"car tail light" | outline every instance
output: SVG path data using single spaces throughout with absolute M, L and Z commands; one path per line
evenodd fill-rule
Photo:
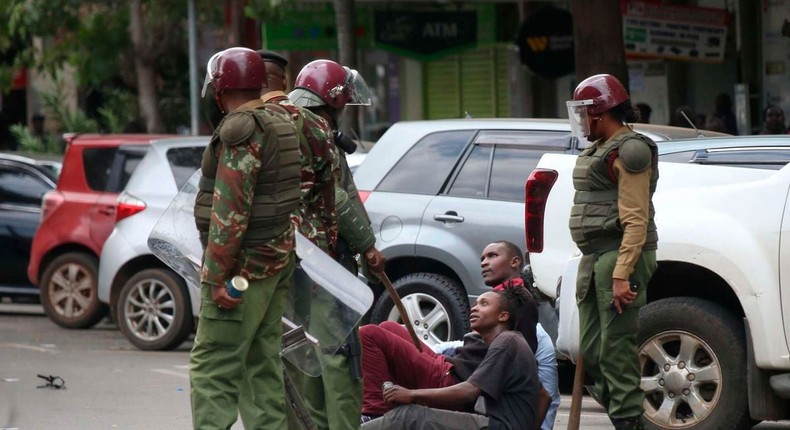
M 371 193 L 370 191 L 358 190 L 358 195 L 362 203 L 364 204 L 368 197 L 369 197 Z
M 42 199 L 42 220 L 47 217 L 57 209 L 65 200 L 62 194 L 59 191 L 53 190 L 45 193 Z
M 124 219 L 143 211 L 146 207 L 145 202 L 135 197 L 125 193 L 121 193 L 117 199 L 116 218 L 116 223 Z
M 549 193 L 559 175 L 556 171 L 547 169 L 536 169 L 531 172 L 525 186 L 525 223 L 526 243 L 528 252 L 540 253 L 543 249 L 544 241 L 543 220 L 544 222 L 545 209 Z

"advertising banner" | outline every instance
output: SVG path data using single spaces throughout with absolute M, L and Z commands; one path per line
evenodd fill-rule
M 478 17 L 476 11 L 440 12 L 380 11 L 375 11 L 374 16 L 375 40 L 377 47 L 388 50 L 417 59 L 429 59 L 475 46 L 477 42 L 477 29 Z
M 682 5 L 674 5 L 648 0 L 622 0 L 621 5 L 623 12 L 623 32 L 626 55 L 635 56 L 718 63 L 724 60 L 729 13 L 724 9 L 707 8 Z

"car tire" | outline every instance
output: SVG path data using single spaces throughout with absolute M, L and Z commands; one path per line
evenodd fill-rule
M 186 283 L 175 273 L 167 269 L 146 269 L 132 276 L 124 285 L 119 295 L 116 309 L 117 323 L 122 333 L 133 345 L 142 350 L 170 350 L 176 348 L 188 338 L 192 331 L 194 322 L 189 294 Z
M 54 259 L 47 267 L 43 274 L 40 286 L 41 302 L 44 309 L 49 318 L 58 325 L 65 328 L 76 329 L 90 328 L 100 321 L 107 314 L 107 307 L 98 300 L 97 285 L 98 261 L 95 256 L 85 253 L 66 253 Z
M 706 300 L 688 297 L 675 297 L 656 301 L 646 305 L 640 310 L 639 355 L 642 378 L 641 386 L 645 393 L 645 428 L 653 430 L 687 429 L 702 430 L 735 430 L 750 427 L 747 393 L 745 337 L 743 323 L 725 309 Z
M 446 276 L 429 273 L 415 273 L 397 279 L 393 284 L 401 299 L 419 338 L 430 345 L 445 341 L 461 339 L 465 333 L 470 332 L 468 299 L 459 284 Z M 371 321 L 377 323 L 387 320 L 397 321 L 403 323 L 396 307 L 388 294 L 382 294 L 378 300 L 372 313 Z

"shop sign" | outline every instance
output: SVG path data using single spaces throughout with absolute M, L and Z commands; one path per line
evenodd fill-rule
M 478 17 L 476 11 L 438 12 L 380 11 L 374 11 L 374 37 L 376 47 L 394 52 L 404 56 L 420 60 L 430 60 L 446 54 L 475 46 L 477 42 L 477 23 Z
M 516 43 L 519 49 L 521 62 L 526 65 L 535 73 L 546 78 L 557 78 L 572 73 L 575 66 L 572 16 L 569 11 L 553 7 L 544 7 L 527 17 L 521 26 Z
M 654 57 L 703 62 L 722 62 L 724 58 L 729 13 L 724 9 L 709 8 L 681 5 L 674 5 L 648 0 L 620 0 L 623 13 L 623 31 L 626 54 L 631 56 Z
M 337 50 L 338 46 L 334 9 L 331 3 L 288 2 L 284 19 L 263 23 L 263 46 L 268 49 L 277 50 Z M 369 28 L 369 8 L 358 7 L 356 11 L 356 22 L 354 29 L 358 48 L 366 48 L 371 46 L 371 40 Z

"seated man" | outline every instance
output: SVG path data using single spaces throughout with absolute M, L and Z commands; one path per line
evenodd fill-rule
M 470 429 L 537 429 L 543 417 L 543 411 L 539 411 L 540 395 L 547 396 L 538 379 L 536 363 L 532 352 L 521 333 L 513 330 L 516 322 L 529 299 L 527 290 L 523 288 L 508 288 L 503 290 L 487 292 L 479 296 L 471 310 L 470 319 L 472 327 L 482 338 L 488 349 L 485 357 L 467 381 L 440 388 L 409 389 L 396 385 L 385 387 L 382 394 L 387 403 L 404 405 L 387 412 L 383 417 L 364 423 L 363 429 Z M 452 411 L 447 409 L 463 409 L 474 403 L 482 395 L 484 399 L 486 415 Z

